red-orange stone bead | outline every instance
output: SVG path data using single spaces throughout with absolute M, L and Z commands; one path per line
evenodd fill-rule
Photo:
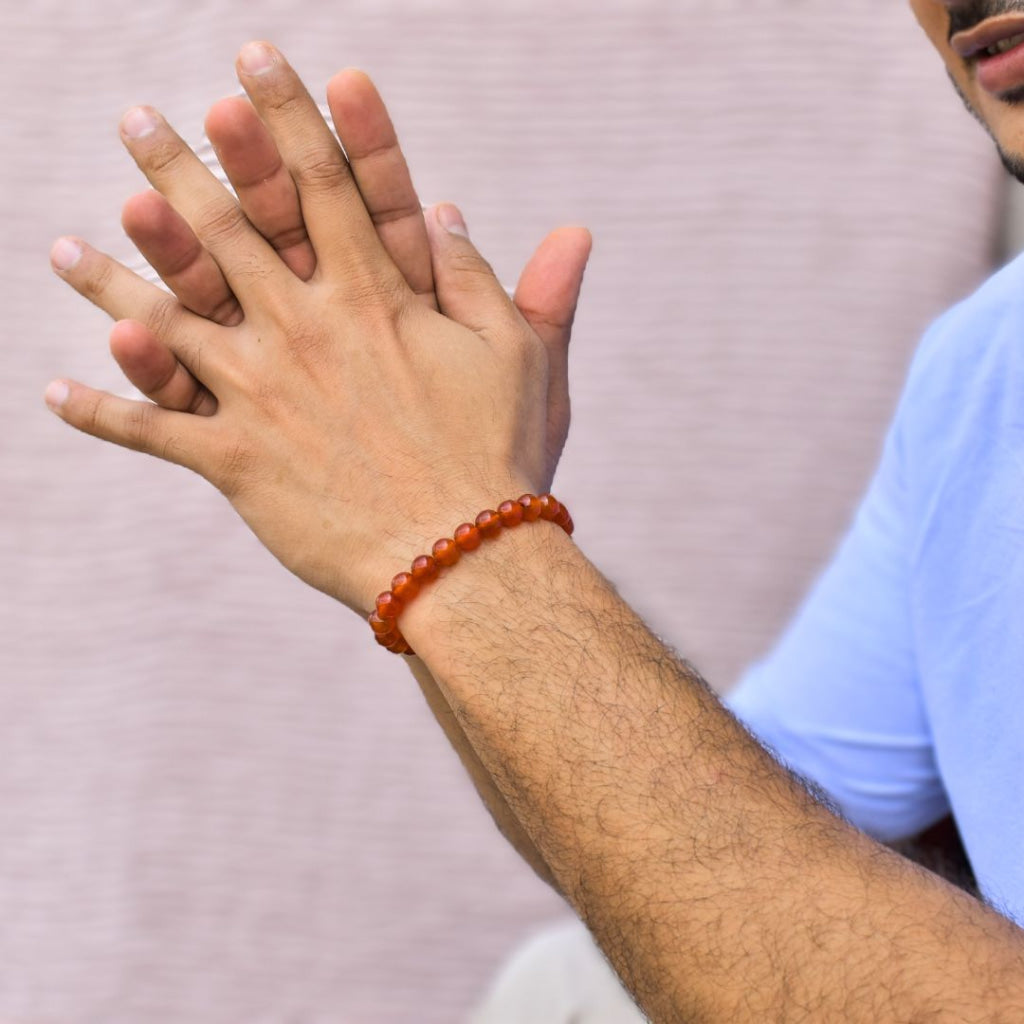
M 433 545 L 432 552 L 433 556 L 439 565 L 445 567 L 450 567 L 455 565 L 458 561 L 461 555 L 460 549 L 454 540 L 447 538 L 442 538 Z
M 561 510 L 561 504 L 550 494 L 545 494 L 539 499 L 541 504 L 541 518 L 548 521 L 555 521 Z
M 376 613 L 381 619 L 394 620 L 402 610 L 402 604 L 394 594 L 390 591 L 385 591 L 379 595 L 376 601 Z
M 410 653 L 411 649 L 403 637 L 399 636 L 396 642 L 391 645 L 387 648 L 390 652 L 397 654 L 405 654 Z
M 419 593 L 420 585 L 414 578 L 412 574 L 407 572 L 402 572 L 395 576 L 391 583 L 391 591 L 403 605 L 411 600 Z
M 482 538 L 479 531 L 476 526 L 468 523 L 462 523 L 454 532 L 454 539 L 459 548 L 464 552 L 469 552 L 475 550 L 480 546 Z
M 414 580 L 422 586 L 436 579 L 438 572 L 438 565 L 436 559 L 429 555 L 420 555 L 413 562 L 411 568 L 411 574 Z
M 381 634 L 375 633 L 374 636 L 377 643 L 386 648 L 390 649 L 392 645 L 401 639 L 401 634 L 396 628 L 386 633 Z
M 567 532 L 569 532 L 568 528 L 571 521 L 571 518 L 567 509 L 563 504 L 560 508 L 559 513 L 554 520 L 555 524 L 557 525 Z
M 541 517 L 542 505 L 540 499 L 536 496 L 532 494 L 524 494 L 518 499 L 518 503 L 523 507 L 523 517 L 526 522 L 534 522 Z
M 565 532 L 571 537 L 574 532 L 575 527 L 571 515 L 568 518 L 567 526 L 565 526 Z
M 522 505 L 517 501 L 513 501 L 509 500 L 501 503 L 498 507 L 497 511 L 503 527 L 508 528 L 512 528 L 521 524 L 524 519 L 524 511 Z
M 491 540 L 501 532 L 502 526 L 501 519 L 496 511 L 488 509 L 480 513 L 476 518 L 476 525 L 483 537 Z
M 382 619 L 375 611 L 369 616 L 368 620 L 372 630 L 376 634 L 383 634 L 392 630 L 395 625 L 395 619 Z

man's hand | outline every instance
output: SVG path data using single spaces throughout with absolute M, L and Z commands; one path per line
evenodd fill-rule
M 423 224 L 401 200 L 415 197 L 405 173 L 396 197 L 367 199 L 374 179 L 350 167 L 306 91 L 279 53 L 263 45 L 250 45 L 239 60 L 240 78 L 267 133 L 263 147 L 272 162 L 275 147 L 297 193 L 308 238 L 291 217 L 273 229 L 253 193 L 241 192 L 253 215 L 282 245 L 278 252 L 155 111 L 136 109 L 121 125 L 125 144 L 162 197 L 128 222 L 145 247 L 145 224 L 161 218 L 184 243 L 186 272 L 190 231 L 199 245 L 191 250 L 206 282 L 215 263 L 224 281 L 201 294 L 178 276 L 176 286 L 220 324 L 189 311 L 115 262 L 72 239 L 54 247 L 55 264 L 69 283 L 118 320 L 111 345 L 138 384 L 140 364 L 124 354 L 155 351 L 160 341 L 216 401 L 216 413 L 205 417 L 128 401 L 61 381 L 49 393 L 64 420 L 90 433 L 194 468 L 222 490 L 272 551 L 299 576 L 362 611 L 372 606 L 374 595 L 427 539 L 451 528 L 451 517 L 520 491 L 546 489 L 568 424 L 565 346 L 589 236 L 572 228 L 550 235 L 523 273 L 518 311 L 469 241 L 457 209 L 443 205 Z M 222 148 L 243 108 L 235 104 L 209 126 Z M 403 212 L 404 229 L 378 233 L 372 215 L 390 208 Z M 429 308 L 431 271 L 419 231 L 429 232 L 436 301 L 464 327 Z M 336 78 L 331 96 L 334 117 L 347 143 L 342 92 Z M 178 408 L 202 408 L 202 402 L 180 400 L 189 387 L 179 376 Z M 571 275 L 550 273 L 566 264 L 577 268 Z
M 428 306 L 439 309 L 434 285 L 431 248 L 423 212 L 388 111 L 368 76 L 350 68 L 335 75 L 327 85 L 328 105 L 355 181 L 384 248 L 412 290 Z M 248 219 L 300 279 L 308 280 L 316 269 L 316 255 L 306 231 L 297 188 L 266 125 L 246 98 L 236 96 L 219 101 L 206 117 L 206 133 Z M 121 218 L 127 234 L 184 307 L 228 327 L 240 323 L 244 313 L 218 265 L 183 218 L 159 191 L 148 190 L 126 201 Z M 546 341 L 558 365 L 550 392 L 548 448 L 553 470 L 568 427 L 569 403 L 565 359 L 581 280 L 590 248 L 587 233 L 570 229 L 554 232 L 545 239 L 524 270 L 513 300 L 523 316 Z M 162 407 L 208 415 L 216 410 L 216 399 L 151 331 L 122 329 L 114 335 L 112 353 L 132 384 Z
M 359 71 L 343 71 L 328 84 L 329 104 L 357 186 L 385 250 L 420 301 L 437 310 L 432 263 L 445 255 L 437 246 L 432 254 L 423 213 L 387 111 L 371 81 Z M 316 256 L 305 227 L 297 188 L 267 127 L 246 98 L 233 97 L 215 104 L 206 119 L 207 135 L 248 219 L 298 277 L 308 281 L 316 270 Z M 158 191 L 151 190 L 132 197 L 124 206 L 122 220 L 127 233 L 185 308 L 225 326 L 236 326 L 245 316 L 218 265 L 183 218 Z M 584 232 L 568 230 L 549 235 L 525 270 L 514 300 L 526 320 L 548 341 L 552 356 L 562 361 L 548 392 L 548 443 L 553 468 L 568 421 L 568 396 L 564 360 L 580 282 L 590 243 Z M 211 416 L 217 409 L 216 399 L 154 334 L 141 326 L 122 324 L 114 335 L 113 354 L 134 385 L 162 407 Z M 544 863 L 484 770 L 432 677 L 417 658 L 408 662 L 427 701 L 502 832 L 542 877 L 553 882 Z

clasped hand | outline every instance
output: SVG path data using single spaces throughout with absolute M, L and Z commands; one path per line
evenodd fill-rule
M 232 197 L 155 111 L 137 107 L 122 119 L 122 140 L 155 190 L 126 208 L 125 224 L 173 290 L 172 296 L 77 239 L 60 239 L 51 253 L 55 269 L 72 287 L 117 320 L 110 345 L 127 373 L 154 401 L 131 401 L 66 380 L 47 388 L 47 402 L 66 422 L 97 437 L 189 467 L 219 488 L 266 546 L 297 576 L 363 612 L 383 584 L 430 540 L 498 498 L 547 490 L 568 429 L 566 346 L 589 243 L 586 231 L 566 228 L 549 236 L 526 267 L 513 303 L 468 239 L 457 209 L 443 204 L 422 216 L 383 105 L 365 77 L 342 73 L 327 88 L 332 115 L 348 159 L 284 56 L 265 43 L 243 47 L 237 71 L 250 100 L 225 101 L 211 112 L 208 129 L 239 197 Z M 261 159 L 276 168 L 270 178 L 244 178 Z

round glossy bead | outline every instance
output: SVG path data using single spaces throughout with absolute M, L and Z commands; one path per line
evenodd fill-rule
M 561 509 L 561 504 L 550 494 L 545 494 L 539 499 L 541 504 L 541 518 L 548 521 L 554 521 L 557 517 Z
M 475 550 L 480 546 L 482 538 L 477 527 L 468 523 L 462 523 L 454 532 L 453 538 L 462 552 L 469 552 Z
M 523 509 L 523 518 L 525 522 L 534 522 L 541 517 L 542 505 L 540 499 L 536 496 L 532 494 L 525 494 L 517 500 Z
M 411 600 L 419 593 L 420 585 L 415 579 L 411 573 L 403 572 L 395 576 L 391 583 L 391 591 L 403 605 Z
M 513 501 L 509 500 L 501 503 L 498 507 L 497 511 L 503 527 L 508 528 L 512 528 L 521 524 L 524 519 L 524 510 L 521 504 L 517 501 Z
M 414 580 L 421 585 L 421 586 L 434 580 L 438 574 L 438 565 L 436 559 L 429 555 L 420 555 L 413 562 L 411 568 L 411 574 Z
M 563 504 L 560 508 L 559 513 L 553 521 L 557 525 L 567 532 L 569 532 L 568 528 L 571 521 L 571 518 L 568 511 Z
M 407 654 L 411 652 L 411 649 L 403 637 L 399 636 L 395 642 L 387 648 L 391 652 L 397 654 Z
M 392 630 L 395 625 L 395 619 L 382 619 L 375 611 L 369 616 L 368 620 L 372 630 L 376 634 L 383 634 Z
M 496 511 L 488 509 L 480 513 L 476 518 L 476 525 L 483 537 L 487 539 L 492 539 L 498 535 L 501 531 L 502 527 L 501 519 Z
M 447 538 L 442 538 L 433 545 L 432 552 L 433 556 L 439 565 L 445 567 L 450 567 L 455 565 L 458 561 L 461 555 L 460 549 L 454 540 Z
M 381 619 L 394 620 L 398 615 L 402 609 L 402 602 L 390 591 L 385 591 L 379 595 L 376 601 L 376 613 Z
M 398 629 L 394 629 L 384 634 L 375 633 L 374 636 L 377 643 L 386 648 L 390 649 L 392 645 L 402 638 Z
M 574 532 L 574 523 L 570 514 L 568 518 L 568 522 L 565 528 L 566 533 L 571 537 Z

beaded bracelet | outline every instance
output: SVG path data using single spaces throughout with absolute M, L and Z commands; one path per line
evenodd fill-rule
M 432 546 L 432 554 L 418 556 L 412 563 L 410 572 L 401 572 L 392 579 L 390 589 L 378 595 L 374 612 L 367 618 L 377 643 L 394 653 L 415 656 L 396 624 L 398 615 L 423 587 L 437 578 L 441 569 L 456 565 L 463 553 L 476 550 L 484 540 L 494 539 L 505 529 L 511 529 L 525 522 L 534 522 L 540 519 L 553 522 L 571 536 L 575 527 L 567 508 L 549 493 L 539 497 L 526 493 L 515 501 L 503 501 L 496 510 L 486 509 L 476 517 L 474 524 L 464 523 L 457 527 L 452 538 L 441 538 Z

